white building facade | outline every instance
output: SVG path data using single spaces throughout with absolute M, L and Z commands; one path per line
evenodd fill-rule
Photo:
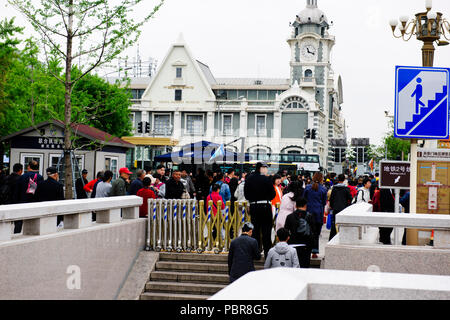
M 255 78 L 251 79 L 235 78 L 216 78 L 207 65 L 196 60 L 182 36 L 172 45 L 153 78 L 148 78 L 148 84 L 144 91 L 142 79 L 131 81 L 131 88 L 134 92 L 133 119 L 136 129 L 143 121 L 143 133 L 136 132 L 133 143 L 138 144 L 136 152 L 140 150 L 139 145 L 141 141 L 144 147 L 147 138 L 165 138 L 175 150 L 184 145 L 204 140 L 220 144 L 226 144 L 238 138 L 245 137 L 245 151 L 250 153 L 267 154 L 292 154 L 297 153 L 319 155 L 321 167 L 331 171 L 333 168 L 332 147 L 329 143 L 330 139 L 346 139 L 345 124 L 341 109 L 343 101 L 342 79 L 333 73 L 330 56 L 336 39 L 328 33 L 330 26 L 325 15 L 317 6 L 317 0 L 308 0 L 306 8 L 298 14 L 295 21 L 291 23 L 292 33 L 287 42 L 291 49 L 290 68 L 290 75 L 284 79 Z M 305 129 L 316 129 L 316 139 L 305 139 Z M 160 148 L 157 153 L 146 151 L 149 159 L 165 151 Z M 234 151 L 240 151 L 240 142 L 227 146 Z

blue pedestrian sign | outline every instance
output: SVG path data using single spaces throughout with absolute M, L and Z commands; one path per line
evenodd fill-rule
M 396 87 L 395 108 L 394 135 L 396 138 L 419 139 L 447 139 L 449 136 L 450 76 L 450 69 L 444 68 L 418 67 L 408 67 L 396 66 Z

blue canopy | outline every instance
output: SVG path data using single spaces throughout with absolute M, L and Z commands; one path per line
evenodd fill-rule
M 199 164 L 217 162 L 229 162 L 231 161 L 236 162 L 240 161 L 240 154 L 223 149 L 219 152 L 215 153 L 220 149 L 221 145 L 213 143 L 206 141 L 199 141 L 201 142 L 194 143 L 187 145 L 183 146 L 180 151 L 157 156 L 154 159 L 155 162 L 172 162 L 190 164 Z M 249 155 L 245 153 L 245 161 L 249 161 Z M 215 156 L 212 160 L 212 158 L 215 154 Z

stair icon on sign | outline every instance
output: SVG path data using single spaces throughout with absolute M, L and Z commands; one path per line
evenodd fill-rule
M 427 106 L 421 107 L 419 109 L 419 114 L 414 114 L 412 121 L 406 122 L 405 129 L 398 129 L 398 134 L 405 135 L 410 135 L 416 128 L 420 126 L 421 123 L 425 121 L 435 112 L 441 107 L 442 107 L 443 103 L 446 99 L 448 90 L 447 86 L 443 86 L 443 91 L 436 93 L 434 100 L 429 100 Z

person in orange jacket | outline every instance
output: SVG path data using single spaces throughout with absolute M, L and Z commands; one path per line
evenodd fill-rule
M 272 201 L 272 206 L 276 206 L 277 203 L 281 203 L 281 200 L 283 196 L 283 192 L 281 186 L 281 184 L 282 180 L 280 175 L 278 174 L 277 174 L 272 177 L 273 184 L 275 191 L 275 197 Z

